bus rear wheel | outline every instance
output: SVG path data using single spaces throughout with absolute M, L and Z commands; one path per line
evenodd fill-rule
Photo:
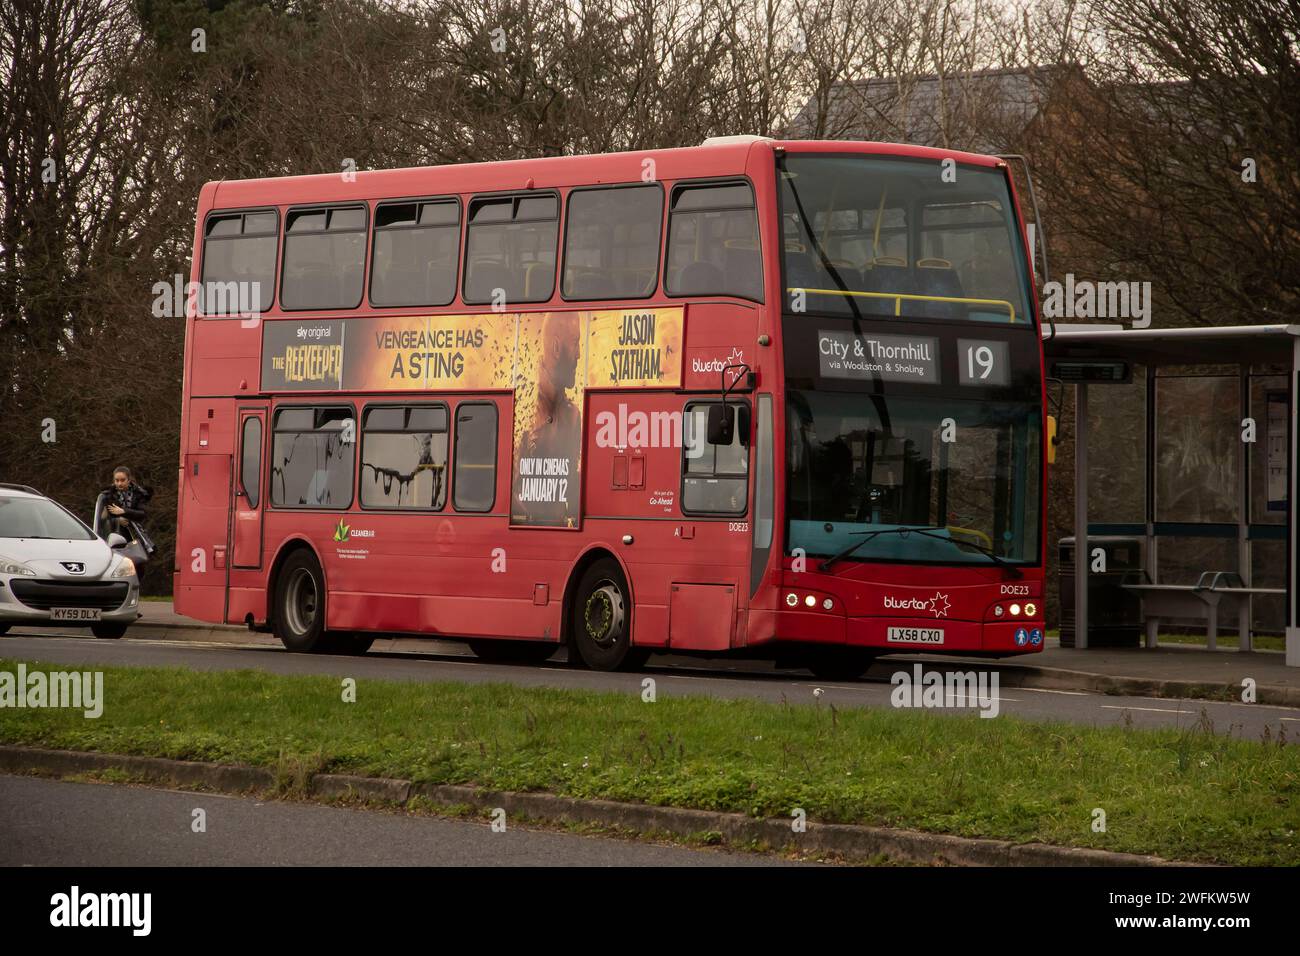
M 879 655 L 877 651 L 858 648 L 828 647 L 814 650 L 806 666 L 818 678 L 824 680 L 846 681 L 858 679 L 869 669 Z
M 557 644 L 547 641 L 521 641 L 494 639 L 468 640 L 469 647 L 477 658 L 490 662 L 529 664 L 541 664 L 550 658 L 558 648 Z
M 628 587 L 619 565 L 611 559 L 603 559 L 590 566 L 583 575 L 576 590 L 571 622 L 573 643 L 581 660 L 590 668 L 601 671 L 639 668 L 648 660 L 649 652 L 632 646 L 632 610 Z
M 294 652 L 332 653 L 340 649 L 339 635 L 331 635 L 325 631 L 325 591 L 323 575 L 319 563 L 313 554 L 306 550 L 297 550 L 286 559 L 277 577 L 274 601 L 274 634 L 287 649 Z

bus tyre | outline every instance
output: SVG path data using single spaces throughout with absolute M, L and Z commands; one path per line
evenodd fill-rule
M 632 646 L 631 616 L 632 608 L 627 585 L 619 565 L 611 559 L 603 559 L 590 566 L 583 575 L 575 593 L 572 627 L 573 642 L 582 661 L 593 670 L 608 671 L 639 668 L 648 658 L 648 652 Z
M 295 551 L 286 559 L 278 574 L 274 599 L 274 633 L 287 649 L 294 652 L 330 653 L 339 651 L 337 636 L 325 633 L 324 580 L 319 563 L 312 553 L 304 549 Z
M 872 665 L 878 655 L 877 651 L 857 648 L 828 647 L 814 651 L 807 666 L 818 679 L 841 681 L 855 680 L 863 675 Z
M 376 637 L 372 635 L 361 632 L 351 633 L 330 634 L 327 643 L 331 653 L 354 656 L 361 656 L 368 652 Z
M 91 624 L 91 629 L 92 633 L 96 638 L 103 639 L 120 639 L 125 635 L 128 625 L 121 623 L 101 622 Z
M 495 639 L 469 640 L 469 647 L 476 657 L 485 661 L 505 663 L 540 664 L 549 659 L 558 648 L 558 644 L 548 641 L 519 641 Z

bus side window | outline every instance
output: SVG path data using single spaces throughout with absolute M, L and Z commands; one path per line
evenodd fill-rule
M 290 210 L 287 216 L 281 280 L 281 308 L 288 310 L 356 308 L 362 301 L 368 209 L 364 205 Z
M 748 474 L 748 436 L 742 432 L 748 422 L 749 414 L 739 414 L 741 402 L 728 402 L 736 413 L 729 444 L 709 444 L 709 409 L 719 402 L 698 402 L 687 405 L 683 421 L 682 510 L 688 514 L 740 515 L 746 513 Z
M 278 214 L 273 210 L 255 212 L 213 215 L 206 221 L 203 249 L 201 294 L 197 303 L 200 314 L 211 316 L 235 316 L 260 313 L 269 309 L 274 296 L 278 229 Z
M 355 440 L 349 437 L 355 413 L 350 406 L 334 407 L 285 407 L 277 410 L 274 420 L 270 477 L 271 503 L 277 507 L 296 507 L 344 509 L 352 504 L 355 457 Z
M 448 412 L 444 405 L 381 406 L 369 406 L 365 412 L 362 434 L 360 496 L 362 507 L 441 510 L 446 501 L 446 471 L 448 447 Z
M 507 304 L 525 302 L 541 302 L 550 299 L 554 290 L 558 226 L 558 198 L 553 194 L 480 198 L 471 200 L 465 254 L 464 300 L 468 303 Z
M 458 202 L 452 199 L 420 202 L 408 201 L 380 204 L 376 211 L 370 285 L 371 304 L 379 306 L 441 306 L 449 304 L 455 297 L 460 241 L 460 211 Z
M 566 300 L 593 300 L 646 297 L 653 293 L 656 283 L 662 222 L 663 190 L 658 184 L 643 186 L 622 186 L 574 190 L 569 197 L 565 237 L 562 294 Z
M 763 302 L 762 271 L 755 203 L 749 183 L 739 182 L 704 186 L 679 186 L 674 190 L 670 222 L 666 271 L 666 292 L 676 296 L 730 295 Z
M 490 512 L 495 504 L 497 436 L 497 408 L 493 403 L 467 402 L 457 406 L 454 441 L 453 505 L 457 511 L 472 512 Z

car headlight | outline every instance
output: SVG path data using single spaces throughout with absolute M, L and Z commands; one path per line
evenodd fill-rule
M 26 565 L 3 556 L 0 556 L 0 573 L 13 575 L 36 576 L 36 572 Z
M 119 556 L 119 561 L 112 571 L 110 577 L 117 578 L 130 577 L 135 575 L 136 569 L 133 560 L 125 556 Z

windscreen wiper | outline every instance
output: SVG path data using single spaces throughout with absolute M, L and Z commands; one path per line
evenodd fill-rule
M 997 565 L 1008 570 L 1016 577 L 1022 576 L 1021 570 L 989 549 L 975 543 L 936 533 L 947 530 L 939 527 L 922 527 L 900 526 L 892 528 L 861 532 L 851 532 L 851 534 L 861 536 L 861 540 L 855 542 L 819 564 L 818 571 L 825 571 L 839 561 L 849 556 L 874 537 L 884 534 L 893 533 L 905 536 L 911 533 L 933 538 L 958 546 L 969 547 L 987 556 Z
M 990 549 L 970 541 L 933 533 L 942 529 L 934 529 L 909 529 L 926 536 L 949 542 L 957 546 L 969 547 L 989 557 L 995 564 L 1012 572 L 1014 576 L 1019 577 L 1023 575 L 1019 567 L 1008 562 Z
M 854 542 L 834 555 L 821 562 L 818 566 L 818 571 L 826 571 L 836 563 L 852 554 L 866 543 L 875 537 L 883 534 L 896 533 L 922 532 L 927 529 L 920 527 L 899 526 L 891 528 L 879 529 L 870 531 L 850 532 L 853 536 L 861 536 L 861 540 Z M 942 530 L 937 528 L 927 530 Z

